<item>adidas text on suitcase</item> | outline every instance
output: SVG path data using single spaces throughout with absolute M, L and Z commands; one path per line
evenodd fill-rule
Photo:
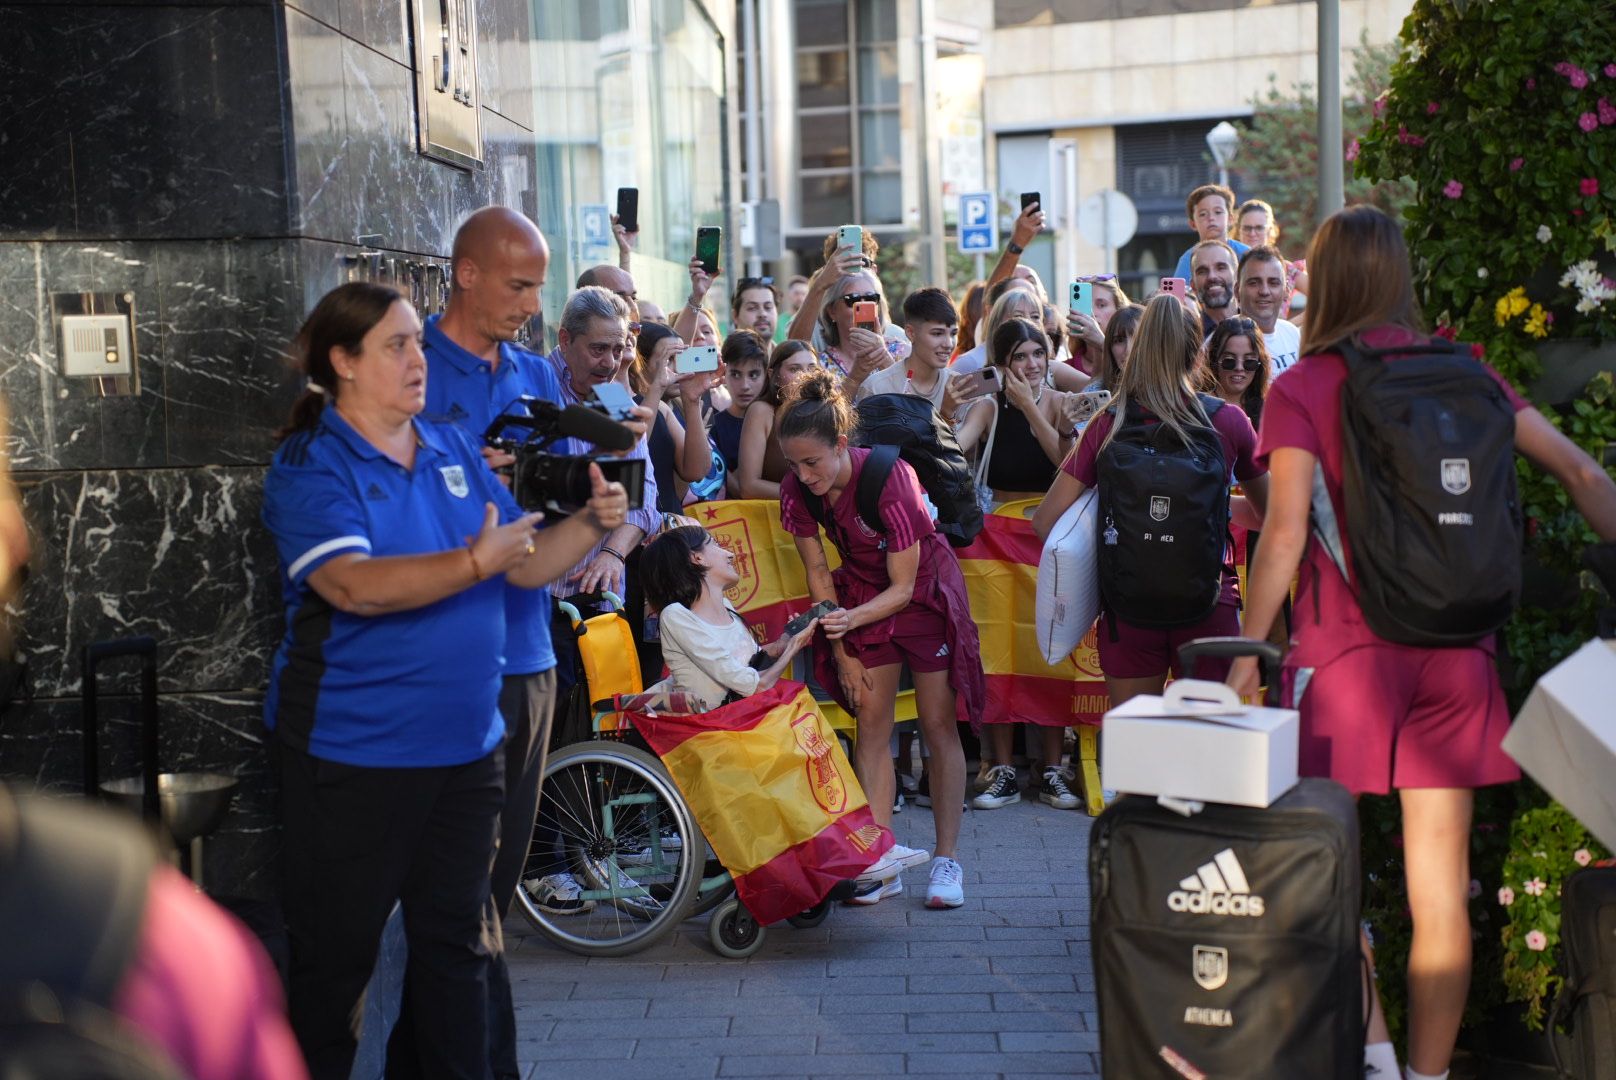
M 1350 793 L 1330 780 L 1305 779 L 1267 809 L 1211 804 L 1187 819 L 1142 796 L 1125 796 L 1107 809 L 1094 825 L 1090 851 L 1092 922 L 1104 1078 L 1111 1080 L 1190 1076 L 1259 1080 L 1362 1080 L 1365 989 L 1359 945 L 1360 879 L 1356 807 Z

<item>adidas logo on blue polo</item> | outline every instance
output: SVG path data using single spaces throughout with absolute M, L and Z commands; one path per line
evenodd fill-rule
M 374 501 L 389 499 L 387 493 L 375 483 L 373 481 L 368 487 L 366 493 L 366 499 Z
M 1200 866 L 1195 874 L 1182 880 L 1178 889 L 1168 895 L 1168 908 L 1175 912 L 1203 915 L 1207 914 L 1250 917 L 1264 916 L 1265 906 L 1262 896 L 1253 895 L 1244 871 L 1231 849 L 1226 848 L 1214 856 L 1212 861 Z

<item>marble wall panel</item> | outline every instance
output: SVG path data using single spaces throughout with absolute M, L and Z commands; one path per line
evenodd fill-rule
M 58 242 L 0 243 L 0 388 L 11 410 L 8 446 L 14 470 L 156 466 L 165 464 L 164 358 L 157 249 L 151 242 Z M 108 291 L 133 293 L 139 394 L 128 396 L 101 397 L 97 380 L 61 376 L 59 350 L 50 307 L 51 292 Z
M 273 433 L 284 421 L 294 396 L 287 353 L 290 343 L 306 313 L 299 281 L 296 241 L 268 240 L 163 245 L 158 254 L 165 383 L 167 464 L 171 466 L 268 463 L 273 451 Z
M 410 33 L 406 28 L 408 10 L 405 0 L 338 0 L 342 32 L 349 38 L 400 64 L 410 65 Z
M 63 6 L 0 8 L 8 32 L 7 53 L 26 67 L 21 80 L 8 76 L 3 137 L 8 159 L 0 175 L 0 235 L 18 237 L 172 238 L 241 235 L 283 235 L 287 227 L 286 172 L 277 9 L 266 4 L 216 7 L 124 6 Z
M 252 694 L 163 694 L 158 697 L 160 768 L 165 771 L 212 771 L 233 775 L 241 782 L 221 829 L 205 842 L 205 879 L 210 892 L 220 895 L 268 897 L 275 895 L 278 883 L 277 785 L 262 719 L 262 698 Z M 12 704 L 0 718 L 0 779 L 59 795 L 77 795 L 82 789 L 82 700 L 75 698 L 42 698 Z M 140 703 L 134 660 L 107 662 L 97 703 L 100 730 L 100 772 L 103 779 L 138 775 Z
M 533 58 L 530 51 L 531 31 L 531 16 L 525 0 L 478 0 L 478 58 L 480 103 L 530 131 L 534 127 L 533 78 Z
M 263 469 L 245 467 L 18 474 L 25 510 L 36 536 L 32 573 L 20 598 L 21 652 L 28 658 L 35 694 L 48 698 L 77 696 L 80 684 L 79 649 L 93 641 L 148 634 L 159 642 L 159 688 L 164 692 L 244 692 L 262 689 L 280 630 L 281 605 L 274 545 L 259 520 Z
M 355 237 L 355 210 L 349 175 L 344 166 L 347 159 L 348 135 L 343 57 L 345 39 L 335 29 L 289 6 L 286 11 L 291 137 L 295 161 L 295 196 L 292 203 L 300 236 L 352 241 Z

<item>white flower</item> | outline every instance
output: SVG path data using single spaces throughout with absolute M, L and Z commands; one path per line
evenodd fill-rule
M 1486 279 L 1489 275 L 1488 269 L 1484 267 L 1479 267 L 1477 270 L 1477 276 L 1481 279 Z
M 1602 281 L 1595 260 L 1584 260 L 1570 267 L 1560 281 L 1560 287 L 1575 286 L 1579 293 L 1587 295 L 1594 289 L 1601 285 Z
M 1552 231 L 1550 227 L 1546 225 L 1540 225 L 1536 232 L 1536 237 L 1539 242 L 1546 243 L 1552 239 Z
M 1580 298 L 1575 306 L 1575 310 L 1581 314 L 1588 314 L 1600 307 L 1599 301 L 1589 296 L 1585 295 Z

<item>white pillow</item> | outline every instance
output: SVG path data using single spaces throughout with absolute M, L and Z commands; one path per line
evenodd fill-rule
M 1100 608 L 1097 566 L 1097 490 L 1090 488 L 1064 513 L 1049 535 L 1041 555 L 1037 580 L 1036 623 L 1038 642 L 1047 663 L 1054 665 L 1066 660 L 1096 621 Z

